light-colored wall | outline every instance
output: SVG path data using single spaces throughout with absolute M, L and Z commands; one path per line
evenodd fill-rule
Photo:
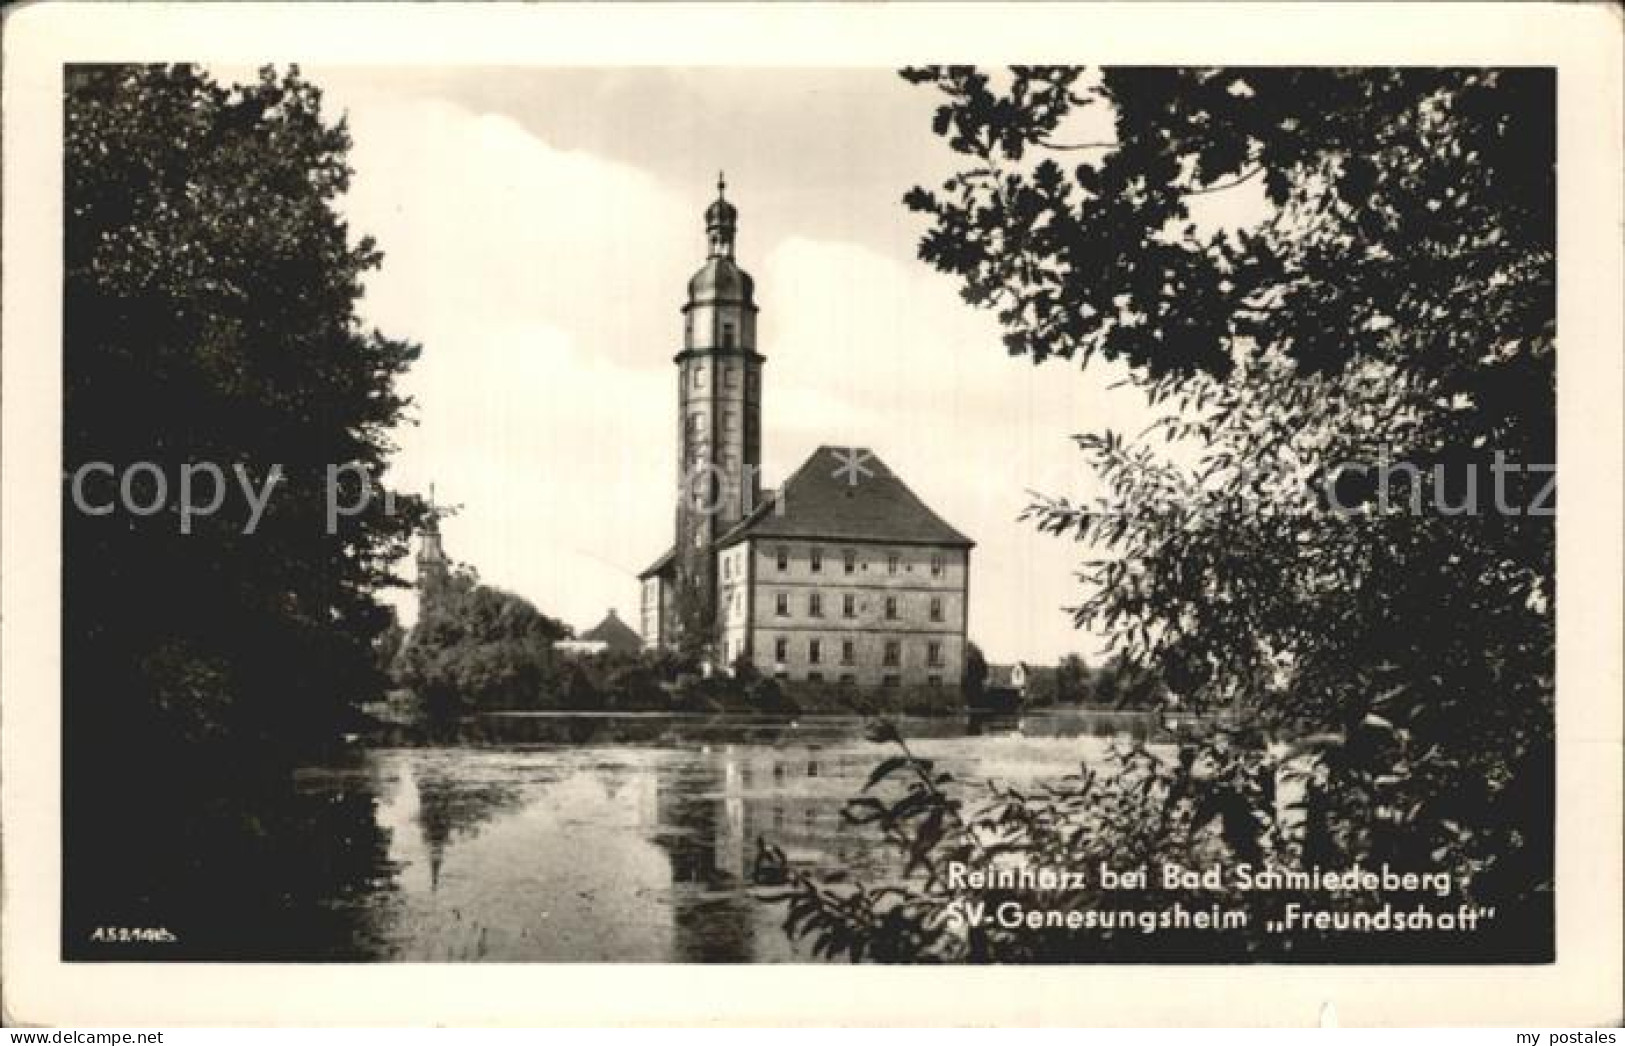
M 725 349 L 723 331 L 724 323 L 733 324 L 734 332 L 733 349 L 754 348 L 756 344 L 756 311 L 737 304 L 692 304 L 685 315 L 685 347 L 692 349 Z
M 662 605 L 662 585 L 659 577 L 652 577 L 642 581 L 640 612 L 640 630 L 645 644 L 651 648 L 659 646 L 664 639 L 661 633 Z
M 967 560 L 965 549 L 753 539 L 727 551 L 742 559 L 748 555 L 753 572 L 754 599 L 745 599 L 737 586 L 724 614 L 730 655 L 748 639 L 754 665 L 765 674 L 802 680 L 817 671 L 832 682 L 849 673 L 861 686 L 878 686 L 886 675 L 897 675 L 902 685 L 923 684 L 936 675 L 949 685 L 958 683 L 963 667 Z M 886 641 L 900 643 L 900 664 L 883 665 Z M 842 640 L 854 643 L 854 665 L 841 664 Z M 816 592 L 822 597 L 822 615 L 816 618 L 809 613 L 809 596 Z M 816 638 L 822 644 L 819 664 L 811 663 L 809 640 Z M 856 555 L 855 569 L 848 575 L 842 554 L 850 548 Z M 843 616 L 843 595 L 854 596 L 854 617 Z M 928 664 L 929 644 L 939 644 L 940 664 Z M 931 599 L 941 600 L 941 621 L 931 620 Z M 885 617 L 886 598 L 896 599 L 896 619 Z M 788 615 L 777 614 L 778 594 L 788 597 Z M 786 658 L 776 659 L 776 639 L 786 639 Z M 941 573 L 931 573 L 931 556 L 941 556 Z M 812 569 L 814 547 L 822 552 L 821 569 Z M 787 552 L 785 570 L 777 567 L 780 546 Z M 742 586 L 741 567 L 733 567 L 733 584 Z M 887 568 L 890 554 L 899 556 L 895 574 Z
M 718 606 L 719 633 L 722 641 L 721 660 L 728 666 L 745 650 L 749 632 L 748 628 L 749 598 L 747 571 L 749 554 L 747 544 L 740 544 L 724 550 L 718 556 L 719 595 Z
M 759 441 L 760 393 L 760 364 L 741 355 L 697 355 L 686 358 L 680 370 L 679 440 L 681 474 L 686 481 L 701 463 L 717 466 L 711 474 L 721 483 L 707 538 L 713 540 L 743 517 L 757 502 L 760 495 Z

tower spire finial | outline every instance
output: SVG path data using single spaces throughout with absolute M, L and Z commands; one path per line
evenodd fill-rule
M 726 184 L 725 173 L 719 170 L 717 184 L 718 196 L 705 210 L 705 220 L 710 256 L 732 258 L 734 242 L 738 213 L 736 207 L 725 199 Z

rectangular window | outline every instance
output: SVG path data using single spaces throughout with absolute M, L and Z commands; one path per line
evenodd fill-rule
M 842 612 L 844 618 L 855 618 L 855 596 L 852 594 L 844 594 L 842 601 Z
M 896 640 L 886 640 L 883 655 L 883 664 L 888 667 L 897 666 L 900 662 L 900 641 Z
M 944 560 L 941 554 L 932 554 L 930 564 L 931 573 L 933 577 L 940 577 L 943 571 Z
M 930 603 L 930 620 L 934 622 L 941 622 L 943 619 L 943 614 L 942 601 L 941 597 L 932 597 Z
M 939 668 L 942 664 L 941 642 L 933 642 L 928 643 L 927 656 L 928 665 Z
M 784 637 L 776 637 L 774 645 L 774 659 L 776 663 L 782 663 L 786 661 L 788 649 L 788 640 Z
M 843 640 L 841 647 L 841 664 L 846 665 L 852 665 L 855 661 L 855 643 L 851 640 Z
M 823 676 L 820 671 L 810 671 L 806 679 L 810 682 L 823 682 Z
M 705 427 L 705 416 L 703 412 L 694 412 L 689 417 L 689 428 L 691 436 L 698 438 L 703 434 Z
M 818 639 L 810 639 L 808 647 L 808 659 L 810 664 L 818 664 L 821 660 L 821 641 Z
M 888 574 L 897 574 L 900 558 L 897 553 L 889 553 L 887 558 Z
M 725 580 L 731 578 L 731 568 L 732 564 L 730 559 L 725 558 L 723 561 L 723 576 Z
M 941 687 L 943 680 L 941 675 L 934 674 L 927 677 L 927 684 L 935 689 Z
M 821 549 L 815 547 L 810 550 L 810 570 L 814 573 L 821 573 L 822 556 Z
M 738 372 L 736 368 L 730 365 L 724 369 L 725 385 L 728 388 L 733 388 L 737 386 L 737 382 Z
M 891 620 L 897 619 L 897 601 L 896 597 L 888 596 L 885 601 L 885 615 L 886 619 Z
M 776 615 L 781 617 L 789 615 L 789 607 L 788 594 L 781 592 L 775 595 Z
M 810 617 L 822 617 L 822 601 L 820 593 L 815 592 L 809 594 L 808 603 L 808 612 Z
M 882 686 L 889 689 L 900 687 L 900 676 L 893 674 L 889 674 L 882 677 Z
M 856 676 L 852 673 L 842 673 L 839 677 L 839 681 L 843 684 L 852 684 L 856 682 Z
M 724 416 L 724 428 L 725 432 L 730 433 L 737 431 L 737 426 L 738 422 L 737 415 L 732 411 L 725 411 Z
M 843 551 L 843 564 L 844 572 L 849 575 L 853 574 L 856 569 L 857 557 L 855 551 L 849 549 Z
M 776 552 L 777 567 L 778 571 L 783 572 L 787 570 L 788 564 L 788 549 L 784 546 L 778 546 Z
M 722 325 L 722 347 L 726 349 L 731 349 L 735 347 L 735 330 L 733 322 L 725 322 Z

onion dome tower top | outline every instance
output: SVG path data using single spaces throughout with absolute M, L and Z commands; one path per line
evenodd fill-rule
M 708 246 L 708 259 L 689 281 L 689 306 L 712 304 L 741 304 L 753 307 L 753 279 L 735 264 L 734 258 L 738 216 L 737 208 L 725 198 L 726 182 L 719 172 L 717 197 L 707 208 L 704 216 Z
M 705 213 L 705 218 L 710 257 L 732 257 L 734 253 L 734 239 L 737 223 L 738 210 L 725 197 L 726 182 L 723 174 L 719 171 L 717 199 L 710 204 Z

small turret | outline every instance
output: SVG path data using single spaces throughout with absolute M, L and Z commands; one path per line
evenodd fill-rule
M 431 483 L 427 519 L 420 536 L 420 542 L 417 557 L 418 584 L 420 591 L 426 586 L 444 580 L 449 570 L 449 561 L 443 546 L 439 523 L 443 513 L 435 502 L 433 485 Z

